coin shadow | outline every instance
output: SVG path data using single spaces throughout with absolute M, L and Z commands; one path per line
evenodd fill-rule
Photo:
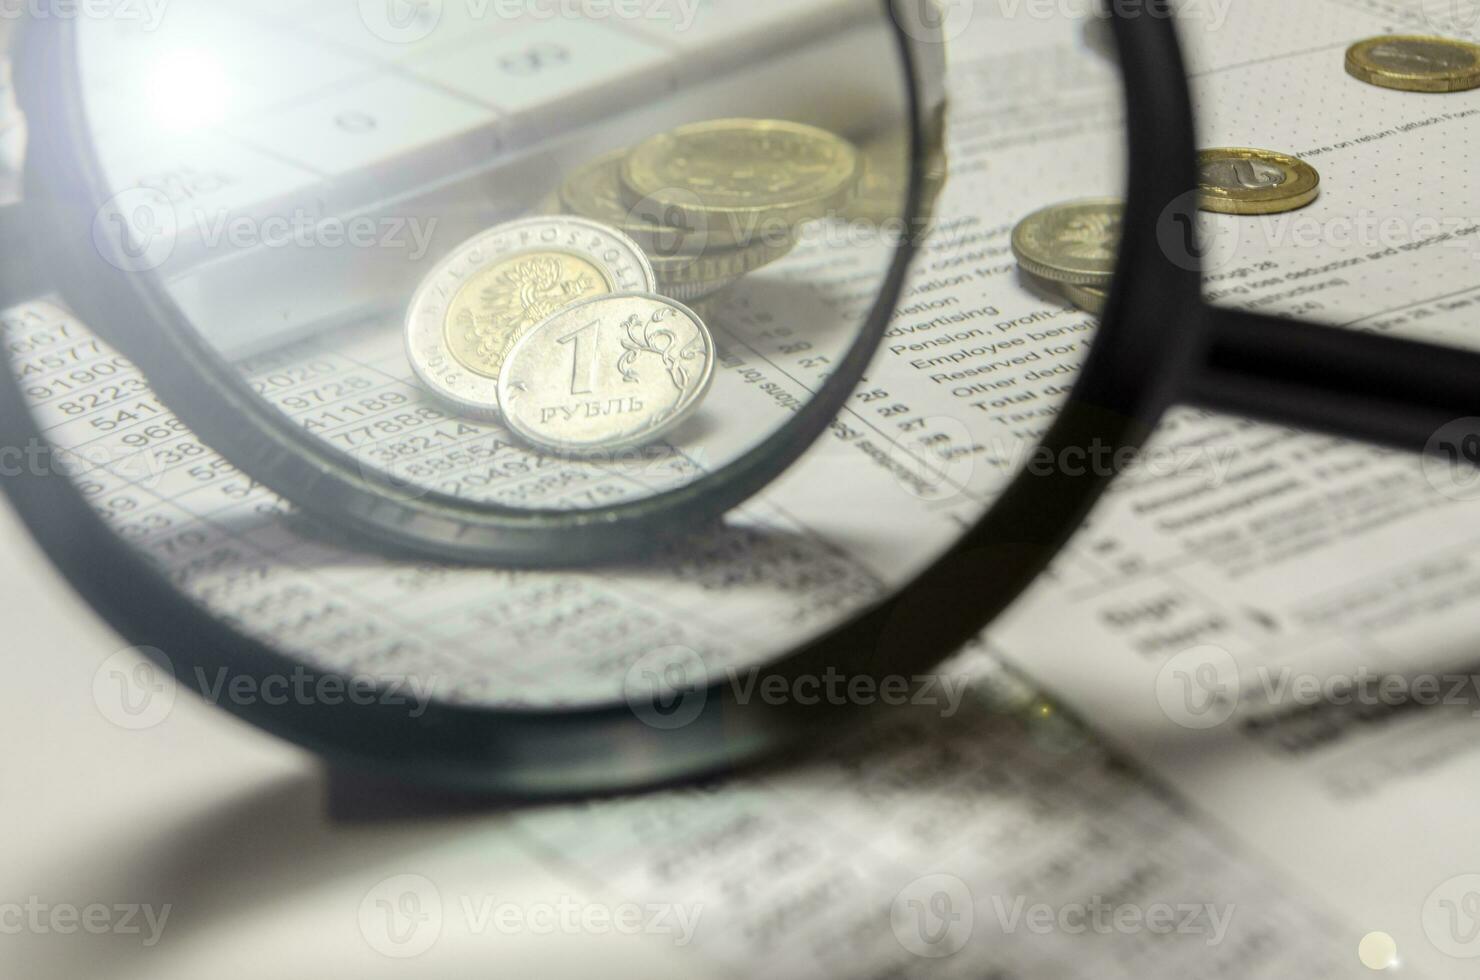
M 667 441 L 681 452 L 688 453 L 688 447 L 698 446 L 702 447 L 704 440 L 714 435 L 718 427 L 718 419 L 702 406 L 697 412 L 683 422 L 667 437 Z

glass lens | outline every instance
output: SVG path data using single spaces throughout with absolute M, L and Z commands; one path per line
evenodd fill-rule
M 745 507 L 640 561 L 559 572 L 516 572 L 395 560 L 268 491 L 194 435 L 126 359 L 65 310 L 45 304 L 10 313 L 11 350 L 40 422 L 108 523 L 211 609 L 316 668 L 375 678 L 415 675 L 443 701 L 544 706 L 617 700 L 673 667 L 742 672 L 886 597 L 954 542 L 1022 468 L 1110 466 L 1092 447 L 1061 461 L 1034 453 L 1088 350 L 1114 257 L 1124 156 L 1119 81 L 1093 12 L 906 2 L 897 17 L 873 0 L 590 4 L 220 2 L 169 8 L 160 24 L 81 21 L 76 27 L 90 123 L 113 202 L 98 218 L 124 228 L 107 258 L 165 284 L 195 333 L 312 443 L 351 457 L 403 487 L 518 508 L 590 511 L 684 486 L 763 444 L 819 392 L 875 306 L 904 226 L 909 86 L 897 39 L 914 38 L 929 148 L 919 179 L 937 217 L 866 381 L 804 459 Z
M 624 20 L 611 5 L 422 3 L 393 1 L 261 11 L 221 2 L 170 13 L 153 32 L 82 31 L 81 58 L 89 73 L 88 111 L 106 178 L 130 230 L 120 261 L 164 281 L 196 333 L 305 434 L 402 487 L 520 508 L 597 510 L 681 486 L 754 450 L 811 398 L 855 339 L 880 290 L 904 216 L 908 82 L 883 6 L 854 0 L 698 8 L 633 6 Z M 829 305 L 808 280 L 819 257 L 854 283 L 853 302 Z M 859 208 L 869 211 L 862 234 L 849 235 Z

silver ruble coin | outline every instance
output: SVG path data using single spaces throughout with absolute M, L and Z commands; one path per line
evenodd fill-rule
M 565 216 L 541 216 L 507 223 L 486 231 L 455 248 L 425 278 L 413 298 L 406 320 L 406 352 L 416 374 L 433 392 L 468 415 L 491 420 L 499 417 L 498 378 L 506 353 L 519 338 L 562 309 L 594 297 L 626 292 L 649 293 L 657 287 L 653 269 L 642 249 L 626 235 L 601 223 Z
M 578 303 L 546 320 L 515 343 L 505 358 L 497 389 L 505 423 L 517 435 L 536 448 L 560 455 L 589 457 L 631 449 L 657 440 L 695 413 L 712 381 L 715 360 L 713 338 L 703 320 L 688 308 L 656 293 L 606 295 Z

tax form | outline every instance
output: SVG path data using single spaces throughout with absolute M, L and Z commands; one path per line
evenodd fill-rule
M 1119 484 L 1053 573 L 994 635 L 1006 653 L 1241 840 L 1366 930 L 1391 934 L 1404 967 L 1440 976 L 1472 976 L 1476 970 L 1479 848 L 1465 826 L 1480 800 L 1477 744 L 1475 494 L 1462 470 L 1326 438 L 1185 410 L 1166 420 L 1157 439 L 1160 455 L 1189 463 L 1185 470 Z M 1468 347 L 1476 345 L 1475 314 L 1480 307 L 1480 189 L 1468 173 L 1480 94 L 1430 100 L 1361 85 L 1343 75 L 1342 54 L 1352 41 L 1387 31 L 1475 36 L 1465 5 L 1329 0 L 1295 5 L 1241 4 L 1217 34 L 1188 29 L 1204 144 L 1267 146 L 1302 157 L 1323 172 L 1323 196 L 1307 210 L 1268 219 L 1213 219 L 1208 290 L 1217 303 Z
M 68 955 L 118 976 L 220 971 L 225 950 L 295 948 L 302 958 L 274 973 L 398 975 L 398 928 L 379 924 L 376 902 L 413 894 L 437 934 L 413 962 L 444 976 L 486 976 L 491 956 L 557 955 L 554 939 L 501 933 L 486 911 L 502 903 L 660 906 L 671 929 L 612 947 L 593 934 L 564 938 L 592 960 L 560 961 L 571 976 L 600 960 L 610 973 L 736 976 L 1333 977 L 1366 975 L 1355 951 L 1369 930 L 1396 935 L 1410 975 L 1455 976 L 1448 959 L 1420 957 L 1396 916 L 1373 916 L 1356 889 L 1318 885 L 1305 866 L 1207 815 L 1209 795 L 1176 798 L 1119 762 L 1002 664 L 1004 655 L 1124 742 L 1118 718 L 1068 677 L 1105 678 L 1097 646 L 1043 656 L 1051 632 L 1027 611 L 1011 629 L 950 665 L 972 693 L 954 707 L 865 727 L 798 768 L 640 798 L 511 811 L 373 835 L 373 847 L 336 853 L 312 819 L 290 827 L 329 850 L 323 882 L 251 903 L 191 892 L 166 876 L 138 895 L 149 866 L 126 863 L 107 883 L 124 899 L 175 902 L 184 941 L 90 953 L 37 936 L 15 947 L 30 976 Z M 144 380 L 64 309 L 41 303 L 6 314 L 7 339 L 51 439 L 98 463 L 81 478 L 101 511 L 205 603 L 326 667 L 369 672 L 413 659 L 469 702 L 488 702 L 513 683 L 533 702 L 611 696 L 638 650 L 682 642 L 720 666 L 762 660 L 905 578 L 981 510 L 1010 468 L 989 446 L 1029 441 L 1052 419 L 1052 388 L 1071 375 L 1094 329 L 1091 319 L 1028 290 L 1017 280 L 1006 236 L 1027 205 L 1115 191 L 1120 118 L 1111 65 L 1085 53 L 1079 26 L 1016 20 L 1006 32 L 985 7 L 951 66 L 953 176 L 938 225 L 868 386 L 808 459 L 727 526 L 650 566 L 581 575 L 374 567 L 235 472 L 154 401 Z M 404 439 L 437 448 L 453 480 L 488 481 L 489 430 L 452 419 L 425 400 L 399 354 L 362 323 L 262 351 L 247 364 L 260 390 L 298 418 L 376 447 Z M 857 259 L 806 248 L 726 301 L 734 322 L 764 325 L 768 291 L 806 291 L 820 318 L 852 316 L 861 300 L 848 289 Z M 138 752 L 163 764 L 195 735 L 253 774 L 273 768 L 223 734 L 226 718 L 182 708 Z M 791 342 L 756 329 L 754 345 L 726 369 L 760 374 L 771 390 L 800 391 L 820 377 Z M 1153 581 L 1091 545 L 1068 556 L 1041 602 L 1070 585 Z M 1376 32 L 1380 16 L 1328 0 L 1310 4 L 1307 47 Z M 1300 441 L 1222 420 L 1181 415 L 1163 438 L 1239 430 L 1238 462 Z M 945 482 L 913 482 L 889 461 L 952 446 Z M 8 891 L 46 891 L 56 861 L 19 850 Z M 1389 493 L 1357 469 L 1345 475 L 1358 528 Z M 36 840 L 19 819 L 50 813 L 45 802 L 14 800 L 12 840 Z M 1313 440 L 1332 456 L 1350 455 L 1412 474 L 1415 464 Z M 159 843 L 144 829 L 114 829 L 105 840 L 129 852 Z M 500 491 L 546 493 L 541 474 L 505 472 Z M 1418 846 L 1380 822 L 1394 864 Z M 257 870 L 210 856 L 204 869 L 249 877 Z M 1095 622 L 1079 592 L 1068 594 L 1077 621 Z M 562 656 L 528 663 L 533 640 Z M 1337 284 L 1299 301 L 1337 303 Z M 1226 51 L 1223 72 L 1258 58 Z M 1113 921 L 1103 932 L 1090 925 L 1103 905 Z M 40 767 L 20 759 L 16 773 L 42 779 Z M 1125 488 L 1111 506 L 1162 483 Z M 955 938 L 964 944 L 954 956 L 931 956 Z M 847 494 L 805 492 L 820 485 L 847 486 Z M 1273 52 L 1297 33 L 1278 31 Z

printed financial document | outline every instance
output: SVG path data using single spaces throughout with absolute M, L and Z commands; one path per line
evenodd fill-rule
M 1399 711 L 1256 710 L 1246 697 L 1221 726 L 1190 728 L 1170 694 L 1233 662 L 1255 692 L 1259 666 L 1328 675 L 1335 668 L 1461 673 L 1468 662 L 1465 502 L 1440 493 L 1417 460 L 1182 411 L 1012 621 L 952 663 L 950 696 L 826 746 L 806 766 L 657 795 L 478 816 L 480 847 L 546 868 L 565 888 L 506 899 L 457 833 L 417 843 L 415 826 L 315 894 L 255 916 L 268 937 L 339 919 L 323 952 L 369 976 L 394 975 L 400 931 L 376 923 L 376 903 L 414 894 L 438 925 L 421 961 L 475 975 L 504 902 L 638 908 L 669 925 L 643 936 L 649 954 L 685 975 L 1346 977 L 1367 975 L 1357 949 L 1370 932 L 1393 936 L 1408 976 L 1464 976 L 1441 915 L 1473 907 L 1465 881 L 1467 792 L 1466 707 Z M 908 578 L 976 517 L 1045 427 L 1093 336 L 1094 319 L 1028 287 L 1018 276 L 1007 238 L 1023 213 L 1064 199 L 1116 193 L 1120 186 L 1122 99 L 1097 20 L 1016 15 L 1004 4 L 982 4 L 950 53 L 951 185 L 870 380 L 829 435 L 788 475 L 719 529 L 643 566 L 586 573 L 507 572 L 369 563 L 215 456 L 154 398 L 145 380 L 65 309 L 42 302 L 6 314 L 7 339 L 49 438 L 74 452 L 98 509 L 205 604 L 319 666 L 366 673 L 414 669 L 439 678 L 445 698 L 538 704 L 611 699 L 644 649 L 682 644 L 719 671 L 762 662 Z M 1359 86 L 1340 72 L 1345 45 L 1391 28 L 1422 29 L 1425 5 L 1309 0 L 1296 10 L 1264 0 L 1232 8 L 1188 3 L 1186 24 L 1206 142 L 1263 145 L 1308 157 L 1324 174 L 1324 198 L 1285 226 L 1213 221 L 1209 289 L 1219 301 L 1462 342 L 1472 185 L 1445 187 L 1437 232 L 1411 219 L 1369 249 L 1321 239 L 1333 221 L 1421 216 L 1438 188 L 1383 157 L 1383 145 L 1422 140 L 1417 156 L 1459 153 L 1480 95 L 1418 102 Z M 252 349 L 244 363 L 261 392 L 305 424 L 373 460 L 412 448 L 464 491 L 542 501 L 600 486 L 600 474 L 563 466 L 538 469 L 496 428 L 455 418 L 422 394 L 386 324 L 365 321 Z M 854 289 L 868 250 L 830 252 L 819 239 L 726 297 L 720 309 L 737 406 L 778 413 L 823 376 L 827 352 L 776 330 L 773 306 L 806 302 L 812 323 L 848 322 L 870 299 Z M 105 960 L 115 970 L 160 977 L 160 962 L 202 963 L 200 948 L 171 949 Z M 1085 719 L 1086 731 L 1033 691 L 1040 683 Z M 40 860 L 17 863 L 14 889 L 34 888 Z M 230 930 L 206 903 L 196 936 Z M 1128 770 L 1121 749 L 1150 771 Z
M 1472 975 L 1480 949 L 1475 924 L 1480 849 L 1463 825 L 1479 800 L 1477 584 L 1473 538 L 1477 493 L 1462 467 L 1183 409 L 1162 425 L 1158 446 L 1188 464 L 1183 472 L 1119 482 L 1050 576 L 994 635 L 1007 655 L 1182 792 L 1187 800 L 1312 893 L 1322 895 L 1362 928 L 1393 936 L 1403 968 L 1456 977 Z M 1218 303 L 1473 348 L 1480 291 L 1480 187 L 1464 173 L 1480 109 L 1477 94 L 1427 100 L 1356 83 L 1342 73 L 1343 50 L 1356 38 L 1388 32 L 1475 36 L 1464 4 L 1331 1 L 1293 5 L 1239 4 L 1221 32 L 1187 29 L 1204 144 L 1273 147 L 1306 160 L 1323 173 L 1323 195 L 1307 209 L 1268 218 L 1211 218 L 1208 291 Z

